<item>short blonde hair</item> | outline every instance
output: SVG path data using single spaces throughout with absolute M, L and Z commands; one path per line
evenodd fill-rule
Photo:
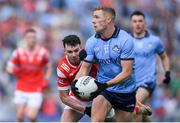
M 101 10 L 108 13 L 112 15 L 112 19 L 115 20 L 116 13 L 115 12 L 114 8 L 109 7 L 105 6 L 99 6 L 95 8 L 94 7 L 93 12 L 99 10 Z

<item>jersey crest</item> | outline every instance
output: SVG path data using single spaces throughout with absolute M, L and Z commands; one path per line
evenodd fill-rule
M 112 48 L 113 51 L 118 52 L 120 51 L 120 47 L 119 49 L 118 45 L 114 45 Z

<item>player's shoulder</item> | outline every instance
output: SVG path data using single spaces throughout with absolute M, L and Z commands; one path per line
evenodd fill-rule
M 87 42 L 88 42 L 92 43 L 97 41 L 97 34 L 93 34 L 92 36 L 88 38 Z
M 118 38 L 123 39 L 125 41 L 130 40 L 128 39 L 132 39 L 132 36 L 130 35 L 131 34 L 126 31 L 122 29 L 120 29 L 119 33 Z
M 159 38 L 159 36 L 151 32 L 148 32 L 148 36 L 152 38 L 157 38 L 155 39 Z
M 98 44 L 96 43 L 99 43 L 98 40 L 98 38 L 96 38 L 96 34 L 93 35 L 89 38 L 87 39 L 86 44 L 86 49 L 88 45 L 88 47 L 93 47 Z
M 59 59 L 58 66 L 58 67 L 62 65 L 60 64 L 67 64 L 67 61 L 65 55 L 63 56 Z
M 123 44 L 133 45 L 133 39 L 131 35 L 129 35 L 131 34 L 126 31 L 122 29 L 121 28 L 118 36 L 118 40 L 120 40 L 120 44 L 123 46 L 125 45 Z
M 63 56 L 59 61 L 57 68 L 59 70 L 63 72 L 68 72 L 66 73 L 70 72 L 70 67 L 67 61 L 66 56 Z
M 120 29 L 119 34 L 120 35 L 130 36 L 129 32 L 126 31 L 122 29 Z
M 19 47 L 15 48 L 12 52 L 12 57 L 18 57 L 19 55 L 18 51 L 19 53 Z
M 39 46 L 39 49 L 40 53 L 45 54 L 49 52 L 47 48 Z
M 152 41 L 157 42 L 161 41 L 160 37 L 157 35 L 151 32 L 148 32 L 149 36 L 149 37 Z
M 49 51 L 48 50 L 47 48 L 43 46 L 39 46 L 40 49 L 45 51 Z
M 67 72 L 68 71 L 64 71 L 66 70 L 60 66 L 59 66 L 55 69 L 57 69 L 57 73 L 58 77 L 65 78 L 66 78 Z
M 24 48 L 22 47 L 16 47 L 18 48 L 14 49 L 14 53 L 19 54 L 17 55 L 22 55 L 26 52 Z

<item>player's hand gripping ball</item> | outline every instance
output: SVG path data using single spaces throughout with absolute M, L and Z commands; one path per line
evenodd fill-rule
M 73 81 L 72 84 L 71 89 L 74 94 L 79 97 L 83 99 L 88 99 L 88 100 L 92 99 L 89 97 L 91 97 L 91 93 L 96 92 L 98 89 L 98 87 L 96 83 L 95 84 L 95 79 L 93 77 L 87 76 L 83 76 L 81 77 L 77 80 Z

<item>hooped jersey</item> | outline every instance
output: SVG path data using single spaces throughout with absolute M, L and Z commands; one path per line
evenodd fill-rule
M 81 63 L 77 66 L 72 65 L 69 61 L 66 55 L 61 59 L 60 59 L 57 69 L 57 82 L 58 90 L 67 90 L 71 89 L 71 83 L 74 79 L 76 75 L 80 68 L 81 64 Z M 97 70 L 98 68 L 96 64 L 93 64 L 90 72 L 90 76 L 91 76 L 95 78 L 97 73 Z M 79 97 L 75 96 L 77 98 L 82 101 L 87 101 L 89 100 L 80 99 Z M 74 96 L 74 94 L 70 91 L 69 95 Z
M 21 47 L 14 50 L 12 55 L 9 61 L 8 62 L 8 66 L 13 68 L 14 70 L 17 69 L 18 69 L 18 73 L 16 73 L 16 77 L 17 81 L 16 85 L 16 89 L 19 90 L 27 92 L 41 92 L 45 81 L 44 75 L 46 65 L 50 65 L 50 57 L 49 53 L 45 48 L 41 47 L 37 47 L 33 52 L 29 52 L 29 51 L 22 47 Z

